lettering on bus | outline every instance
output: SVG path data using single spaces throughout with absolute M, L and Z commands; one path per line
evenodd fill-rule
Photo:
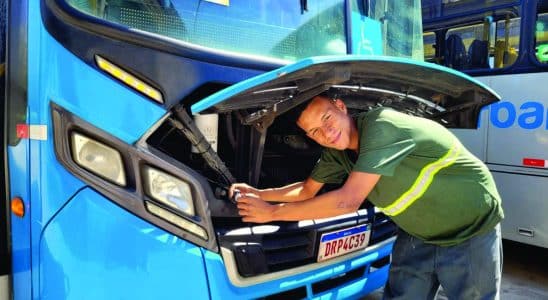
M 501 101 L 488 106 L 490 110 L 490 123 L 497 128 L 509 128 L 516 124 L 521 128 L 529 130 L 537 129 L 542 127 L 548 130 L 548 105 L 546 108 L 541 102 L 533 101 L 527 101 L 516 107 L 517 104 L 507 101 Z

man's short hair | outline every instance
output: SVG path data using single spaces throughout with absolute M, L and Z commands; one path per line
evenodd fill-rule
M 323 97 L 325 98 L 334 100 L 334 94 L 329 92 L 330 91 L 325 91 L 307 100 L 302 103 L 291 109 L 292 117 L 292 119 L 296 122 L 300 117 L 303 112 L 310 103 L 315 97 Z

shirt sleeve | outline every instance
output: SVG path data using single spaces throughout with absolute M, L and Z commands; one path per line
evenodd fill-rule
M 332 151 L 336 151 L 331 149 L 324 149 L 320 158 L 311 173 L 310 177 L 316 181 L 323 183 L 336 184 L 341 184 L 348 175 L 337 158 Z
M 397 128 L 393 123 L 380 118 L 365 122 L 361 126 L 366 126 L 362 131 L 362 135 L 360 138 L 360 149 L 358 159 L 354 167 L 353 171 L 357 171 L 382 175 L 385 176 L 393 176 L 395 170 L 405 157 L 411 153 L 416 148 L 416 144 L 405 128 Z

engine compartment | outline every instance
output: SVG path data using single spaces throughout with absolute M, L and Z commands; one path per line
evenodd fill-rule
M 247 182 L 260 188 L 280 186 L 303 180 L 307 177 L 321 153 L 321 147 L 305 136 L 304 132 L 295 125 L 295 115 L 290 113 L 279 116 L 268 129 L 263 143 L 257 140 L 260 134 L 254 126 L 242 125 L 238 117 L 239 111 L 218 114 L 217 128 L 218 132 L 215 142 L 217 147 L 217 154 L 237 182 Z M 173 115 L 165 120 L 149 138 L 147 143 L 197 171 L 206 178 L 217 198 L 231 204 L 227 192 L 230 183 L 217 171 L 210 167 L 205 158 L 194 150 L 192 144 L 176 126 L 176 121 Z M 261 157 L 257 157 L 258 148 L 264 148 Z M 213 211 L 211 215 L 215 216 L 217 212 Z M 259 160 L 260 166 L 256 166 Z

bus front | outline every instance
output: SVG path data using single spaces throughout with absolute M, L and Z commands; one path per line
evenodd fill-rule
M 5 146 L 6 150 L 7 199 L 21 201 L 22 210 L 12 214 L 7 225 L 11 234 L 12 292 L 15 299 L 42 298 L 48 299 L 163 298 L 214 299 L 359 297 L 385 285 L 395 227 L 381 212 L 366 204 L 353 214 L 328 219 L 258 225 L 243 223 L 226 191 L 232 182 L 247 182 L 262 187 L 278 186 L 305 179 L 320 154 L 321 148 L 307 140 L 290 119 L 292 102 L 287 102 L 284 112 L 267 110 L 275 99 L 293 99 L 293 94 L 308 95 L 326 88 L 321 84 L 307 85 L 308 63 L 288 66 L 297 85 L 285 85 L 276 80 L 282 73 L 266 78 L 278 85 L 260 90 L 274 96 L 262 103 L 252 93 L 194 116 L 191 107 L 237 83 L 311 56 L 362 54 L 423 59 L 420 1 L 321 1 L 215 0 L 197 1 L 175 0 L 17 0 L 9 1 Z M 333 244 L 324 242 L 340 233 L 355 236 L 357 242 L 327 251 Z M 314 73 L 322 80 L 321 68 Z M 253 90 L 252 82 L 242 89 Z

